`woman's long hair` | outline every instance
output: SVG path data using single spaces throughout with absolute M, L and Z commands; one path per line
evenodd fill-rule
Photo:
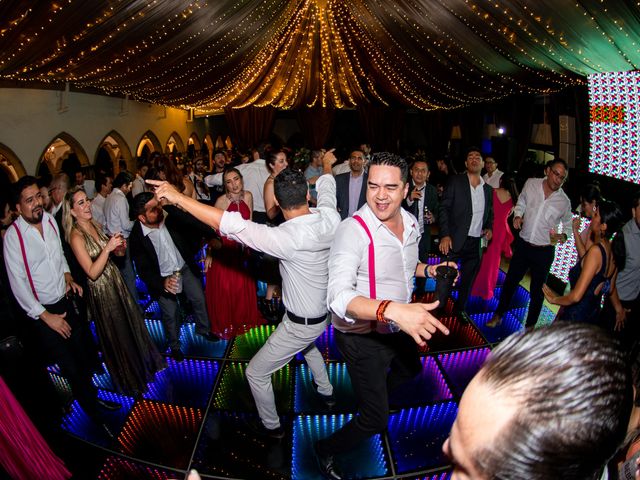
M 74 195 L 79 192 L 86 192 L 82 186 L 75 186 L 67 191 L 63 200 L 62 213 L 62 225 L 63 227 L 65 240 L 70 244 L 70 240 L 74 229 L 79 229 L 75 218 L 71 215 L 71 211 L 75 204 Z M 98 232 L 102 229 L 92 217 L 91 222 Z
M 626 251 L 623 238 L 620 231 L 624 223 L 624 216 L 618 204 L 612 201 L 601 199 L 598 203 L 597 207 L 599 212 L 601 224 L 606 224 L 607 228 L 603 235 L 605 238 L 609 239 L 613 236 L 611 244 L 611 250 L 616 267 L 619 271 L 623 269 L 625 265 L 626 255 Z
M 500 187 L 508 190 L 511 196 L 514 207 L 517 202 L 519 194 L 515 180 L 515 177 L 510 174 L 506 173 L 501 176 L 500 181 Z
M 167 182 L 174 186 L 179 192 L 183 192 L 185 189 L 185 187 L 182 174 L 173 161 L 169 158 L 163 155 L 157 158 L 155 165 L 158 170 L 163 173 L 165 177 Z

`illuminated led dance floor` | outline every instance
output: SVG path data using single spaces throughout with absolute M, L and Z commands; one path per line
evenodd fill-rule
M 186 359 L 179 363 L 168 357 L 168 368 L 158 373 L 141 399 L 114 394 L 108 372 L 93 377 L 102 398 L 118 401 L 123 405 L 119 411 L 107 414 L 109 427 L 118 437 L 112 441 L 73 403 L 72 410 L 63 420 L 63 430 L 94 445 L 106 454 L 98 479 L 182 479 L 190 468 L 195 468 L 206 478 L 261 479 L 320 479 L 312 452 L 313 442 L 328 435 L 349 420 L 356 410 L 356 401 L 345 365 L 335 345 L 331 326 L 316 342 L 327 362 L 328 371 L 338 404 L 330 411 L 319 401 L 312 387 L 310 373 L 301 356 L 272 376 L 277 406 L 286 435 L 282 441 L 265 439 L 252 432 L 246 423 L 258 417 L 244 372 L 250 359 L 264 343 L 275 326 L 262 326 L 232 340 L 211 343 L 196 335 L 187 315 L 181 331 L 181 340 Z M 451 330 L 450 336 L 436 335 L 422 354 L 423 373 L 390 396 L 392 411 L 386 432 L 371 439 L 355 451 L 340 457 L 340 466 L 349 478 L 382 478 L 442 480 L 450 478 L 448 463 L 441 450 L 457 412 L 457 404 L 465 387 L 484 361 L 493 345 L 522 327 L 529 298 L 525 289 L 520 286 L 501 325 L 494 329 L 485 327 L 497 305 L 497 297 L 488 302 L 471 297 L 468 310 L 473 324 L 464 325 L 449 313 L 442 320 Z M 158 304 L 147 300 L 147 325 L 156 344 L 166 352 Z M 59 390 L 68 395 L 68 386 L 54 366 L 49 370 Z M 549 323 L 555 315 L 544 306 L 540 323 Z M 504 275 L 501 271 L 495 294 L 499 296 Z M 434 293 L 426 293 L 422 301 L 430 301 Z M 433 289 L 433 283 L 427 283 L 427 292 Z M 451 298 L 445 311 L 451 312 Z

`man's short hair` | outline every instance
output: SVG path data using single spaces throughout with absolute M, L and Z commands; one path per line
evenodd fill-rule
M 124 185 L 131 183 L 134 179 L 133 175 L 130 172 L 126 171 L 120 171 L 114 179 L 112 184 L 114 188 L 119 188 Z
M 140 215 L 144 214 L 146 210 L 146 204 L 154 198 L 154 193 L 150 192 L 141 192 L 134 197 L 132 204 L 132 210 L 135 220 Z
M 403 183 L 407 183 L 409 174 L 409 170 L 408 166 L 406 162 L 403 158 L 396 154 L 388 152 L 377 152 L 372 155 L 371 160 L 369 167 L 376 165 L 381 166 L 390 166 L 399 168 L 401 172 L 401 178 Z
M 16 205 L 20 202 L 22 192 L 27 188 L 33 185 L 37 185 L 37 179 L 32 176 L 27 175 L 22 177 L 12 184 L 10 202 L 10 208 L 15 209 Z
M 472 454 L 476 466 L 488 479 L 521 480 L 574 479 L 596 479 L 625 437 L 633 399 L 631 373 L 619 343 L 600 327 L 580 323 L 558 322 L 550 326 L 509 337 L 494 350 L 479 372 L 480 380 L 496 394 L 507 396 L 520 404 L 519 410 L 497 436 L 494 443 Z
M 562 165 L 567 172 L 569 171 L 569 167 L 567 162 L 563 159 L 559 158 L 553 158 L 555 159 L 550 160 L 545 164 L 546 168 L 551 168 L 558 164 Z
M 467 158 L 470 153 L 475 152 L 479 153 L 482 157 L 482 152 L 480 148 L 472 145 L 467 148 L 465 155 L 465 159 Z
M 104 175 L 100 174 L 96 176 L 95 185 L 96 192 L 100 192 L 103 186 L 107 184 L 107 180 L 109 177 L 108 175 Z
M 275 196 L 281 208 L 287 210 L 303 206 L 307 203 L 307 196 L 308 188 L 306 179 L 303 173 L 290 168 L 286 168 L 277 175 L 274 180 L 274 188 Z

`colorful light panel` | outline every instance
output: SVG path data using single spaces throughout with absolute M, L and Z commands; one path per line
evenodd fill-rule
M 312 374 L 306 363 L 296 366 L 295 382 L 294 409 L 296 413 L 321 412 L 325 411 L 326 407 L 321 400 L 312 384 Z M 326 365 L 330 383 L 331 383 L 334 389 L 334 394 L 337 404 L 333 411 L 355 411 L 357 408 L 357 402 L 353 391 L 349 374 L 344 363 L 329 363 Z
M 430 406 L 406 409 L 396 414 L 391 415 L 388 428 L 390 444 L 396 464 L 398 472 L 402 473 L 414 470 L 440 467 L 449 463 L 442 451 L 442 445 L 448 437 L 452 425 L 456 417 L 458 408 L 456 402 L 447 402 Z
M 640 183 L 640 147 L 639 143 L 640 133 L 640 71 L 628 71 L 626 72 L 611 72 L 588 75 L 590 118 L 590 154 L 589 171 L 635 183 Z
M 567 283 L 569 270 L 577 263 L 578 259 L 577 250 L 575 244 L 575 240 L 571 232 L 568 232 L 568 240 L 561 244 L 556 245 L 555 252 L 555 258 L 550 270 L 550 273 L 564 282 Z M 580 231 L 582 231 L 589 226 L 590 222 L 591 221 L 581 216 L 581 222 Z M 579 217 L 578 215 L 574 215 L 573 218 Z
M 437 355 L 437 359 L 445 372 L 453 390 L 459 396 L 461 396 L 465 388 L 480 368 L 486 359 L 489 353 L 489 348 L 481 348 L 476 349 Z
M 342 414 L 338 415 L 329 415 L 299 416 L 294 420 L 293 429 L 293 446 L 291 479 L 296 480 L 319 480 L 323 479 L 318 470 L 314 460 L 313 445 L 317 440 L 327 437 L 340 428 L 352 418 L 352 414 Z M 340 455 L 339 465 L 346 478 L 373 478 L 388 475 L 387 459 L 380 435 L 375 435 L 353 451 Z
M 133 462 L 127 459 L 111 456 L 107 458 L 97 480 L 170 480 L 184 477 L 184 472 L 164 470 L 140 463 Z

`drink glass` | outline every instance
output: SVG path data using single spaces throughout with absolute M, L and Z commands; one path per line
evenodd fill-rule
M 173 276 L 177 283 L 176 292 L 176 294 L 182 293 L 183 289 L 183 281 L 181 271 L 177 270 L 173 272 Z

